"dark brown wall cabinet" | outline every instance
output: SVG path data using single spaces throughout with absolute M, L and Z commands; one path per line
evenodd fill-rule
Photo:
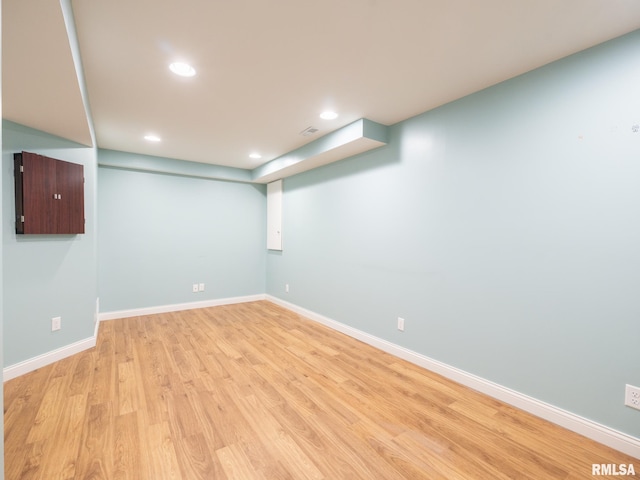
M 16 232 L 20 234 L 85 234 L 84 201 L 84 170 L 83 165 L 67 162 L 28 152 L 14 153 L 16 212 Z

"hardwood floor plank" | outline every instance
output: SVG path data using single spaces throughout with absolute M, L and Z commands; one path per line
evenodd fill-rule
M 167 418 L 167 409 L 164 400 L 164 392 L 169 389 L 170 377 L 171 371 L 165 358 L 166 354 L 161 344 L 157 341 L 145 341 L 143 344 L 137 345 L 136 357 L 138 369 L 140 373 L 140 382 L 138 386 L 144 393 L 144 404 L 145 408 L 142 412 L 145 416 L 149 424 L 156 424 L 161 422 Z
M 93 375 L 89 389 L 89 404 L 93 405 L 108 402 L 116 389 L 117 367 L 115 360 L 115 351 L 113 335 L 113 322 L 102 322 L 99 328 L 98 340 L 95 348 L 93 352 Z
M 87 478 L 105 480 L 111 479 L 114 462 L 113 439 L 113 433 L 115 425 L 115 417 L 111 401 L 105 403 L 88 406 L 83 429 L 81 445 L 79 449 L 77 465 L 78 478 Z
M 10 381 L 15 382 L 16 388 L 13 390 L 9 389 L 7 397 L 4 404 L 5 411 L 4 416 L 4 435 L 16 440 L 15 445 L 19 447 L 22 444 L 26 443 L 28 435 L 32 427 L 35 423 L 35 419 L 47 389 L 41 387 L 47 384 L 49 375 L 53 368 L 43 368 L 30 374 L 30 383 L 26 375 Z M 5 446 L 5 451 L 12 446 L 12 444 Z
M 148 471 L 151 473 L 142 478 L 167 480 L 182 479 L 189 478 L 182 475 L 174 446 L 174 442 L 170 432 L 170 428 L 166 422 L 162 422 L 147 427 L 145 448 L 148 448 Z
M 138 411 L 139 407 L 139 403 L 137 387 L 139 380 L 136 375 L 133 361 L 128 361 L 126 362 L 122 362 L 117 365 L 118 375 L 118 415 L 125 415 L 129 413 Z
M 257 375 L 261 378 L 260 385 L 270 385 L 271 395 L 271 400 L 267 398 L 267 403 L 271 406 L 277 406 L 287 402 L 296 407 L 295 410 L 304 416 L 312 415 L 320 410 L 321 407 L 316 403 L 307 395 L 297 388 L 296 381 L 291 381 L 267 364 L 253 366 Z M 287 385 L 287 388 L 277 389 L 271 385 Z
M 304 452 L 308 458 L 315 458 L 322 457 L 326 452 L 335 449 L 337 444 L 328 442 L 326 437 L 313 427 L 311 423 L 307 421 L 309 416 L 302 417 L 295 409 L 285 403 L 271 408 L 270 412 L 286 432 Z M 359 474 L 350 463 L 339 457 L 334 457 L 334 461 L 330 462 L 322 462 L 316 465 L 325 478 L 347 478 L 351 479 L 358 478 Z
M 193 401 L 196 418 L 203 427 L 203 433 L 213 453 L 224 446 L 237 443 L 243 438 L 250 438 L 253 434 L 247 422 L 243 419 L 234 402 L 221 387 L 213 390 L 197 392 Z
M 253 469 L 249 460 L 242 449 L 237 444 L 231 444 L 233 445 L 225 446 L 217 451 L 217 455 L 228 480 L 262 480 L 264 478 L 260 472 Z
M 139 432 L 138 425 L 138 417 L 137 412 L 133 411 L 128 413 L 115 416 L 113 447 L 113 467 L 112 471 L 114 480 L 138 480 L 140 473 L 143 469 L 141 464 L 142 460 L 142 455 Z
M 201 425 L 190 402 L 186 392 L 178 389 L 177 391 L 167 393 L 165 397 L 166 399 L 168 411 L 168 423 L 171 433 L 172 438 L 180 440 L 184 438 L 188 438 L 202 433 Z
M 223 471 L 222 465 L 217 457 L 213 457 L 207 445 L 207 442 L 202 432 L 191 436 L 186 437 L 181 441 L 175 443 L 176 450 L 176 454 L 182 477 L 195 480 L 208 480 L 221 478 L 225 478 Z
M 639 461 L 427 371 L 265 301 L 113 320 L 100 325 L 96 347 L 5 383 L 5 479 L 10 480 L 40 479 L 45 480 L 125 479 L 150 480 L 236 479 L 281 480 L 318 479 L 465 479 L 566 479 L 591 478 L 591 463 L 634 464 L 640 472 Z
M 29 429 L 29 433 L 25 443 L 34 443 L 38 441 L 47 439 L 55 429 L 60 418 L 58 413 L 64 400 L 64 396 L 63 387 L 67 382 L 64 377 L 55 377 L 50 380 L 46 391 L 39 406 L 37 414 L 32 424 Z
M 44 456 L 44 450 L 46 446 L 46 441 L 41 441 L 25 445 L 24 452 L 23 451 L 24 456 L 21 468 L 17 470 L 5 467 L 5 476 L 10 475 L 17 475 L 8 477 L 23 480 L 35 480 L 48 478 L 41 468 L 41 463 Z
M 325 437 L 332 446 L 331 451 L 335 452 L 334 461 L 336 456 L 353 466 L 358 475 L 354 478 L 365 480 L 372 478 L 382 478 L 388 480 L 399 480 L 404 478 L 399 472 L 386 462 L 370 444 L 366 442 L 349 427 L 335 424 L 331 414 L 321 412 L 308 418 L 307 422 L 317 431 Z
M 241 412 L 268 450 L 275 456 L 281 458 L 283 463 L 295 478 L 306 479 L 320 479 L 324 477 L 311 460 L 293 440 L 256 396 L 250 395 L 245 397 L 238 397 L 236 401 Z
M 391 440 L 393 444 L 397 445 L 401 452 L 408 451 L 420 451 L 424 452 L 421 461 L 424 462 L 422 466 L 423 470 L 430 472 L 428 477 L 435 479 L 458 480 L 465 480 L 469 478 L 479 478 L 484 472 L 476 470 L 469 471 L 469 465 L 458 466 L 457 462 L 451 461 L 454 457 L 449 449 L 429 436 L 417 431 L 407 431 L 395 437 Z
M 57 438 L 63 437 L 67 439 L 65 443 L 57 442 L 46 442 L 41 468 L 41 478 L 71 479 L 75 478 L 76 472 L 78 451 L 82 434 L 87 403 L 86 391 L 84 394 L 75 394 L 67 398 L 59 413 L 60 417 L 53 435 Z

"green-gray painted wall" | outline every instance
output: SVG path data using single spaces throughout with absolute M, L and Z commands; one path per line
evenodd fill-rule
M 640 413 L 623 405 L 625 383 L 640 385 L 640 136 L 632 130 L 640 121 L 640 32 L 635 32 L 393 126 L 388 146 L 284 180 L 282 252 L 267 253 L 267 293 L 409 349 L 634 436 L 640 437 Z M 395 328 L 398 315 L 407 320 L 404 333 Z
M 92 338 L 94 334 L 97 291 L 97 264 L 95 203 L 97 166 L 95 150 L 7 121 L 3 121 L 2 166 L 3 282 L 4 348 L 4 366 L 10 366 L 80 341 Z M 85 213 L 86 223 L 84 235 L 16 235 L 15 228 L 13 153 L 24 150 L 63 160 L 83 164 L 85 179 Z M 51 333 L 51 317 L 62 316 L 62 330 Z
M 185 303 L 265 293 L 266 243 L 266 186 L 101 167 L 99 171 L 99 272 L 100 310 L 107 312 Z M 205 291 L 195 294 L 191 288 L 193 283 L 205 283 Z

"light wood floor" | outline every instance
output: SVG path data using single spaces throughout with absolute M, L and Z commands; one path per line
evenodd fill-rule
M 459 385 L 266 302 L 252 303 L 102 322 L 97 347 L 5 383 L 5 453 L 6 479 L 109 479 L 159 480 L 164 479 L 265 479 L 269 480 L 294 479 L 578 479 L 591 478 L 592 463 L 633 463 L 640 468 L 640 462 Z

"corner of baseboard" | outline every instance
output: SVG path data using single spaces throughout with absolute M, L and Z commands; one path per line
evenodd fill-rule
M 96 343 L 96 335 L 83 340 L 78 341 L 68 345 L 37 356 L 15 364 L 3 368 L 3 382 L 13 379 L 30 372 L 88 349 L 95 347 Z
M 106 312 L 102 312 L 98 316 L 99 321 L 112 320 L 122 318 L 127 318 L 137 316 L 149 315 L 204 308 L 241 303 L 245 303 L 254 301 L 265 300 L 267 296 L 264 294 L 251 295 L 235 297 L 231 297 L 194 302 L 182 303 L 130 309 Z
M 103 313 L 99 313 L 99 300 L 96 300 L 96 315 L 94 319 L 94 333 L 93 337 L 88 338 L 3 368 L 3 381 L 5 382 L 90 348 L 96 346 L 100 321 L 143 315 L 193 309 L 263 300 L 267 299 L 265 294 L 257 294 L 248 296 L 234 297 L 205 301 L 144 308 Z

